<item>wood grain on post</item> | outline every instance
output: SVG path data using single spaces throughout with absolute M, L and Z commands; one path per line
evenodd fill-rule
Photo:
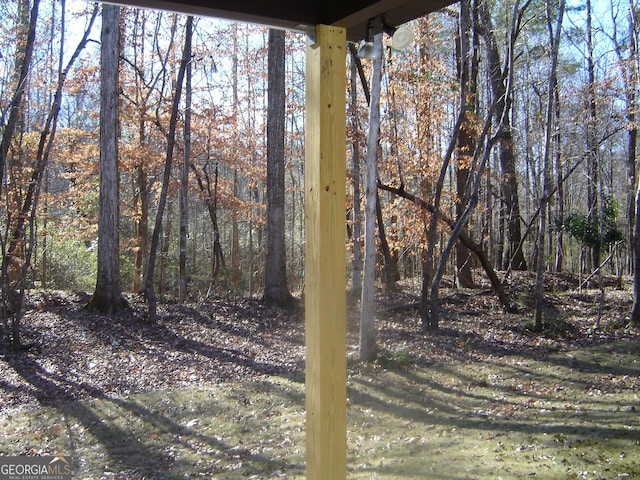
M 346 134 L 346 32 L 344 28 L 317 25 L 314 38 L 307 47 L 306 87 L 305 166 L 305 312 L 306 334 L 306 444 L 307 480 L 340 480 L 346 477 L 346 228 L 345 222 Z

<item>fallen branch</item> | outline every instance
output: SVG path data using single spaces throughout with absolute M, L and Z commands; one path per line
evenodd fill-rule
M 471 238 L 465 228 L 458 234 L 458 240 L 473 253 L 475 254 L 488 277 L 497 296 L 505 311 L 512 312 L 516 311 L 504 289 L 503 285 L 495 271 L 482 247 Z M 393 187 L 382 183 L 378 180 L 378 188 L 385 191 L 392 193 L 408 200 L 433 214 L 437 215 L 437 218 L 447 224 L 450 229 L 454 228 L 456 222 L 441 212 L 436 212 L 434 206 L 430 204 L 423 199 L 411 193 L 406 191 L 403 183 L 398 187 Z

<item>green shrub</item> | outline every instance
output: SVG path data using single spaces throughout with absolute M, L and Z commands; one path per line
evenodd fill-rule
M 614 245 L 623 241 L 623 233 L 616 222 L 620 208 L 620 203 L 611 196 L 606 196 L 604 203 L 604 222 L 602 234 L 602 243 L 600 236 L 600 216 L 597 210 L 590 215 L 585 215 L 575 212 L 571 213 L 564 218 L 559 218 L 555 220 L 555 230 L 566 232 L 586 247 L 600 251 L 608 251 Z
M 95 287 L 97 268 L 97 245 L 93 242 L 88 245 L 80 239 L 58 232 L 50 233 L 47 238 L 46 259 L 47 265 L 46 278 L 42 288 L 48 288 L 75 291 L 92 291 Z M 42 278 L 42 257 L 40 257 L 39 271 L 39 277 Z

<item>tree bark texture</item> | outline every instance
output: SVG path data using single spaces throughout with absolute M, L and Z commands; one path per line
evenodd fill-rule
M 352 181 L 353 189 L 352 230 L 352 237 L 353 245 L 352 276 L 350 298 L 360 299 L 362 288 L 362 249 L 361 244 L 362 222 L 361 192 L 360 187 L 361 176 L 360 171 L 360 124 L 357 109 L 357 78 L 359 59 L 352 44 L 350 44 L 351 57 L 350 82 L 350 112 L 349 116 L 352 139 Z
M 184 129 L 183 136 L 184 146 L 181 181 L 179 209 L 180 213 L 179 250 L 179 302 L 186 302 L 188 291 L 187 266 L 187 247 L 188 225 L 188 210 L 189 170 L 191 150 L 191 112 L 192 90 L 192 70 L 191 51 L 188 52 L 189 60 L 186 67 L 185 94 Z M 191 44 L 191 38 L 187 43 Z M 192 33 L 192 30 L 187 33 Z
M 478 66 L 477 43 L 477 30 L 474 19 L 477 15 L 471 15 L 469 19 L 464 22 L 466 26 L 465 30 L 459 29 L 456 44 L 456 59 L 459 80 L 461 80 L 461 68 L 469 68 L 467 89 L 468 93 L 467 104 L 465 111 L 465 118 L 461 126 L 457 140 L 456 184 L 456 193 L 457 197 L 455 207 L 458 219 L 463 213 L 469 175 L 469 167 L 476 147 L 473 120 L 477 114 L 477 84 Z M 457 242 L 455 247 L 456 253 L 456 273 L 455 277 L 457 286 L 464 288 L 471 288 L 475 287 L 472 272 L 472 257 L 470 252 L 462 243 Z M 470 46 L 464 50 L 471 57 L 468 61 L 464 61 L 461 57 L 463 49 L 461 36 L 467 36 L 466 42 Z M 475 6 L 468 5 L 465 9 L 461 9 L 461 13 L 467 14 L 476 10 Z
M 101 47 L 101 70 L 100 103 L 101 107 L 100 120 L 100 190 L 98 232 L 98 266 L 96 287 L 88 307 L 109 314 L 115 313 L 128 306 L 121 290 L 119 251 L 119 174 L 118 169 L 119 103 L 120 11 L 119 6 L 104 4 L 102 16 Z
M 267 118 L 267 208 L 265 267 L 265 287 L 263 297 L 265 303 L 282 307 L 288 305 L 292 299 L 287 283 L 286 266 L 285 219 L 285 155 L 284 148 L 285 126 L 285 107 L 286 103 L 285 88 L 285 31 L 276 29 L 270 29 L 268 39 L 268 95 Z
M 481 2 L 478 9 L 481 32 L 485 39 L 487 65 L 493 97 L 496 104 L 496 124 L 502 123 L 502 131 L 499 140 L 499 158 L 503 180 L 501 186 L 503 206 L 503 215 L 506 226 L 506 246 L 503 255 L 502 265 L 504 269 L 526 270 L 527 266 L 521 246 L 521 230 L 520 207 L 518 191 L 518 180 L 511 128 L 510 117 L 511 98 L 508 94 L 501 65 L 500 55 L 487 2 Z
M 381 201 L 376 188 L 376 216 L 379 235 L 380 248 L 384 262 L 384 267 L 385 287 L 387 292 L 391 292 L 395 290 L 396 283 L 400 278 L 398 267 L 397 256 L 393 256 L 389 243 L 385 229 Z
M 366 189 L 365 222 L 364 268 L 361 304 L 359 350 L 360 361 L 368 362 L 374 360 L 376 353 L 376 338 L 374 312 L 376 249 L 375 227 L 376 223 L 377 159 L 378 139 L 380 124 L 380 99 L 382 68 L 382 58 L 374 58 L 372 67 L 371 98 L 369 113 L 369 128 L 367 140 L 366 165 Z M 382 51 L 382 33 L 374 35 L 374 44 Z

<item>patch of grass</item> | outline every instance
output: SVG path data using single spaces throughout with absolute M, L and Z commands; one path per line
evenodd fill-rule
M 534 305 L 534 291 L 527 289 L 516 292 L 514 300 L 514 304 L 515 308 L 519 311 L 526 311 L 532 309 Z
M 384 350 L 380 350 L 376 356 L 375 363 L 386 369 L 390 369 L 405 368 L 413 364 L 415 361 L 413 354 L 405 349 L 392 350 L 394 351 Z
M 607 332 L 626 331 L 632 331 L 638 328 L 633 326 L 630 322 L 628 318 L 622 317 L 609 322 L 603 326 L 603 330 Z
M 636 339 L 535 359 L 523 356 L 495 357 L 480 361 L 416 368 L 409 362 L 410 355 L 400 351 L 389 354 L 395 369 L 355 372 L 348 377 L 348 479 L 406 479 L 429 478 L 464 479 L 615 479 L 640 477 L 640 431 L 636 428 L 640 402 L 640 340 Z M 260 381 L 206 385 L 196 389 L 182 389 L 66 403 L 29 410 L 18 410 L 0 419 L 0 455 L 48 453 L 71 455 L 77 479 L 176 479 L 192 478 L 233 479 L 304 478 L 305 419 L 304 414 L 304 385 L 298 378 L 272 377 Z
M 557 339 L 569 337 L 576 332 L 576 326 L 566 319 L 563 315 L 550 314 L 546 311 L 543 315 L 542 325 L 543 325 L 541 332 L 536 332 L 534 317 L 525 317 L 522 322 L 521 330 L 531 333 L 543 336 L 550 339 Z

